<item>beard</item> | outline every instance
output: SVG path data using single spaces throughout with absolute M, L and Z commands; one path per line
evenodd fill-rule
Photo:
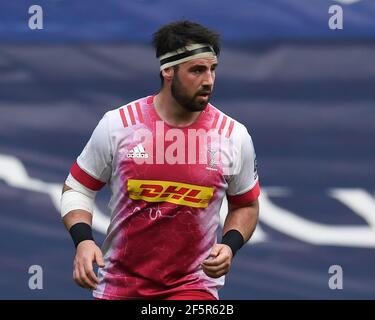
M 207 106 L 210 100 L 211 94 L 211 90 L 208 88 L 204 88 L 199 91 L 193 96 L 189 96 L 186 94 L 187 90 L 182 84 L 176 73 L 172 81 L 171 86 L 171 94 L 176 101 L 185 109 L 192 112 L 203 111 Z M 205 94 L 207 95 L 207 99 L 202 99 L 200 95 Z

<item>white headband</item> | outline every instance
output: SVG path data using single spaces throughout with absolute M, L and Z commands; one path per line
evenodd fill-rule
M 188 61 L 199 58 L 216 57 L 216 53 L 210 45 L 206 44 L 191 44 L 179 49 L 175 51 L 169 52 L 159 57 L 160 65 L 160 71 L 166 68 Z

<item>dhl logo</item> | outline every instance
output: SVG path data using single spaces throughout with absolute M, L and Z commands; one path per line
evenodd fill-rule
M 147 180 L 142 180 L 128 179 L 128 189 L 129 197 L 134 200 L 142 200 L 150 202 L 168 202 L 176 204 L 199 208 L 206 208 L 213 195 L 213 188 L 169 181 Z

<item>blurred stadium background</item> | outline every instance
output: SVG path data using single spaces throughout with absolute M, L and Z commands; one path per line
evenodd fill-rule
M 107 1 L 39 0 L 1 0 L 0 5 L 0 258 L 0 299 L 91 299 L 90 293 L 76 286 L 71 279 L 74 250 L 73 245 L 61 222 L 57 208 L 62 184 L 72 163 L 83 147 L 104 112 L 122 105 L 133 99 L 156 92 L 159 88 L 158 63 L 150 44 L 151 35 L 162 24 L 181 19 L 191 19 L 218 30 L 223 36 L 223 46 L 213 103 L 246 125 L 255 142 L 263 191 L 259 226 L 252 242 L 237 255 L 226 285 L 220 292 L 222 299 L 375 299 L 375 293 L 375 39 L 375 2 L 371 0 L 250 0 L 220 1 L 112 0 Z M 95 237 L 101 243 L 108 218 L 107 202 L 108 190 L 98 198 Z M 44 15 L 44 30 L 29 30 L 29 7 L 34 4 L 41 5 Z M 328 26 L 330 5 L 340 5 L 343 9 L 344 30 L 331 30 Z M 30 290 L 28 286 L 30 265 L 40 265 L 44 272 L 43 290 Z M 330 265 L 340 265 L 343 270 L 343 290 L 331 290 L 328 285 Z

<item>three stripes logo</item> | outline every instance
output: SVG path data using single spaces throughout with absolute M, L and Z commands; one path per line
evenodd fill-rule
M 234 120 L 230 119 L 226 116 L 217 112 L 214 117 L 214 119 L 212 125 L 212 129 L 217 129 L 220 136 L 221 135 L 225 135 L 225 137 L 229 139 L 232 133 L 234 126 Z
M 128 179 L 128 190 L 129 198 L 135 200 L 143 200 L 149 202 L 166 202 L 198 208 L 206 208 L 213 195 L 214 188 L 170 181 L 148 180 L 142 180 Z
M 145 150 L 140 142 L 138 145 L 131 149 L 127 155 L 128 158 L 143 158 L 147 159 L 149 156 L 149 154 L 145 152 Z
M 130 104 L 125 107 L 121 107 L 119 110 L 120 116 L 124 127 L 128 127 L 134 125 L 139 124 L 144 122 L 144 120 L 140 104 L 138 101 L 133 104 Z

